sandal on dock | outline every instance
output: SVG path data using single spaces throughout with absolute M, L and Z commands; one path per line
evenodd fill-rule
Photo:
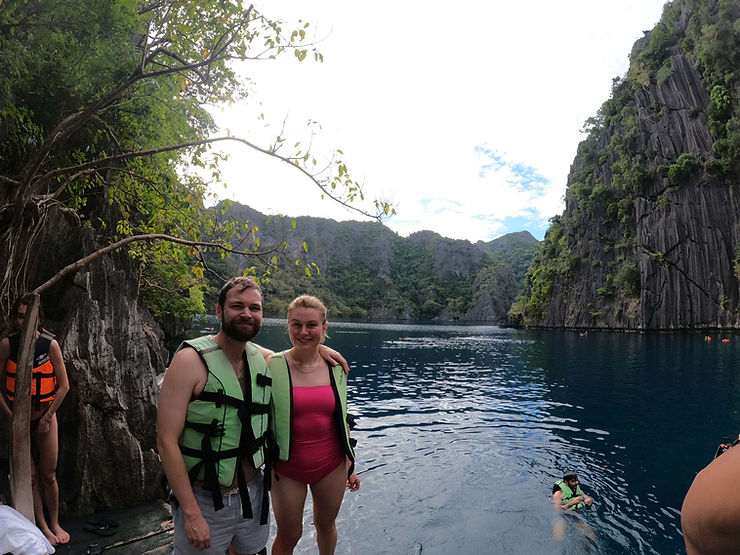
M 88 523 L 83 526 L 83 530 L 94 533 L 101 536 L 108 536 L 112 535 L 116 533 L 115 529 L 105 524 L 96 524 Z
M 102 514 L 89 516 L 87 522 L 88 524 L 102 526 L 106 526 L 110 528 L 117 528 L 120 524 L 112 518 L 106 513 L 101 513 Z

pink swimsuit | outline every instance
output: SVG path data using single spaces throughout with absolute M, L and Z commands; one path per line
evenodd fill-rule
M 293 398 L 292 435 L 289 461 L 278 461 L 276 468 L 278 476 L 282 474 L 293 480 L 307 484 L 314 484 L 329 474 L 345 461 L 345 456 L 342 450 L 334 419 L 335 403 L 334 393 L 330 385 L 292 388 Z

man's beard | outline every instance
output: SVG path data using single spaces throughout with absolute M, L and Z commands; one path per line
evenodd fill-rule
M 245 342 L 249 341 L 255 337 L 261 328 L 261 322 L 254 320 L 245 326 L 239 326 L 235 324 L 231 321 L 222 321 L 221 330 L 225 335 L 234 341 Z

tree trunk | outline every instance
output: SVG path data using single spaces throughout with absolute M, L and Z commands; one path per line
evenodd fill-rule
M 19 349 L 18 364 L 16 370 L 15 388 L 13 406 L 11 450 L 11 492 L 14 508 L 32 522 L 34 522 L 34 506 L 33 508 L 30 438 L 31 402 L 31 373 L 35 349 L 35 335 L 39 321 L 39 294 L 34 294 L 27 308 Z

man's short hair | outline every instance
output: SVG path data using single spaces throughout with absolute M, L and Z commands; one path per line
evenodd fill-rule
M 262 297 L 262 293 L 261 289 L 255 280 L 249 276 L 240 276 L 232 278 L 224 284 L 219 293 L 218 305 L 223 308 L 224 306 L 227 294 L 231 289 L 236 288 L 239 293 L 251 288 L 256 288 Z
M 565 473 L 564 472 L 563 479 L 565 482 L 570 481 L 577 480 L 578 478 L 577 474 L 575 472 L 569 471 Z

